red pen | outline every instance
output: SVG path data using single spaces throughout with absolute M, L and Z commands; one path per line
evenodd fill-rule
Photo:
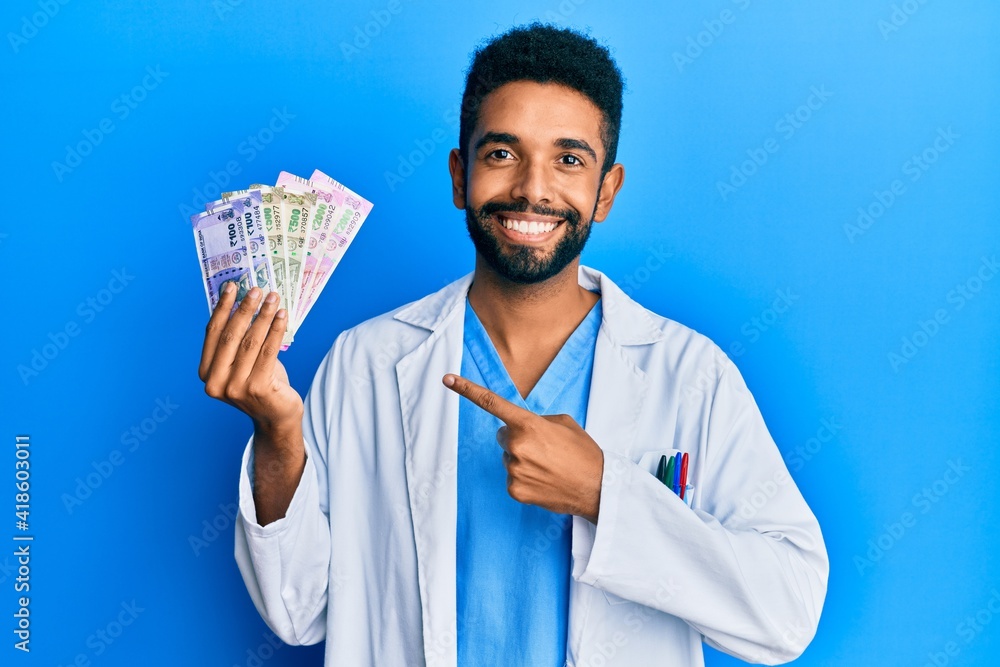
M 681 500 L 684 500 L 686 491 L 689 456 L 685 451 L 682 458 L 680 478 L 680 496 Z

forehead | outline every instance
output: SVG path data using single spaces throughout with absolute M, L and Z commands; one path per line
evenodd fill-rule
M 515 135 L 525 142 L 533 140 L 549 143 L 560 138 L 577 138 L 587 140 L 596 150 L 601 147 L 600 132 L 603 116 L 601 111 L 587 96 L 569 87 L 555 83 L 539 83 L 531 81 L 516 81 L 505 84 L 488 94 L 481 102 L 478 119 L 472 138 L 473 146 L 477 138 L 488 132 L 507 132 Z

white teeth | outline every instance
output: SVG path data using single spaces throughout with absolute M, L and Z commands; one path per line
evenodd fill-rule
M 527 234 L 542 234 L 552 231 L 557 225 L 557 223 L 531 221 L 530 223 L 525 221 L 514 221 L 507 219 L 501 219 L 502 223 L 505 228 Z

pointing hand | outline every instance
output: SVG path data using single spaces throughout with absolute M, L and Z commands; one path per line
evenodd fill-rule
M 448 374 L 442 379 L 446 386 L 505 423 L 497 432 L 497 440 L 503 450 L 502 460 L 508 475 L 507 488 L 511 497 L 520 502 L 539 506 L 557 513 L 578 515 L 597 524 L 604 459 L 603 451 L 587 432 L 567 414 L 537 415 L 458 375 Z

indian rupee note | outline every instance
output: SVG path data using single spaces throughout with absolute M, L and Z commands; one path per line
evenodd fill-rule
M 311 300 L 314 295 L 313 286 L 316 273 L 327 247 L 327 239 L 339 213 L 343 208 L 343 194 L 330 187 L 316 183 L 284 171 L 279 174 L 277 184 L 290 191 L 314 194 L 317 198 L 316 209 L 310 219 L 310 227 L 306 242 L 306 252 L 303 261 L 302 275 L 299 290 L 297 294 L 294 319 L 296 330 L 301 323 L 300 315 L 311 306 Z
M 231 205 L 235 214 L 241 216 L 246 232 L 246 237 L 254 268 L 254 278 L 264 295 L 275 290 L 275 282 L 273 268 L 268 250 L 266 235 L 264 229 L 262 211 L 262 193 L 258 190 L 251 190 L 246 194 L 227 198 L 206 204 L 206 208 L 210 212 Z
M 231 281 L 238 286 L 233 311 L 251 288 L 256 284 L 243 221 L 229 206 L 220 210 L 192 215 L 191 219 L 195 241 L 202 270 L 203 281 L 210 313 L 214 311 L 225 285 Z
M 299 194 L 283 188 L 282 203 L 282 215 L 287 227 L 285 239 L 288 259 L 287 270 L 289 290 L 289 299 L 291 307 L 288 311 L 288 328 L 283 342 L 290 342 L 297 328 L 294 316 L 302 272 L 302 265 L 304 258 L 310 212 L 316 208 L 316 196 L 310 193 Z
M 276 290 L 279 292 L 280 298 L 279 308 L 284 308 L 287 312 L 291 312 L 288 294 L 287 275 L 287 252 L 284 239 L 285 233 L 281 216 L 281 189 L 261 184 L 253 184 L 249 188 L 261 190 L 262 199 L 262 212 L 269 253 L 272 263 Z
M 317 195 L 317 215 L 312 218 L 312 225 L 307 242 L 307 249 L 300 292 L 296 304 L 295 318 L 297 327 L 301 325 L 301 316 L 311 305 L 318 293 L 315 288 L 320 267 L 324 264 L 324 259 L 328 263 L 327 252 L 336 246 L 331 236 L 333 228 L 343 209 L 344 195 L 332 187 L 305 179 L 283 171 L 279 176 L 278 184 L 302 191 L 309 191 Z
M 304 309 L 299 310 L 299 323 L 303 321 L 327 283 L 366 219 L 373 208 L 373 204 L 348 188 L 319 170 L 315 170 L 310 178 L 311 182 L 328 186 L 343 195 L 342 212 L 329 234 L 329 244 L 314 278 L 311 298 L 308 299 Z

